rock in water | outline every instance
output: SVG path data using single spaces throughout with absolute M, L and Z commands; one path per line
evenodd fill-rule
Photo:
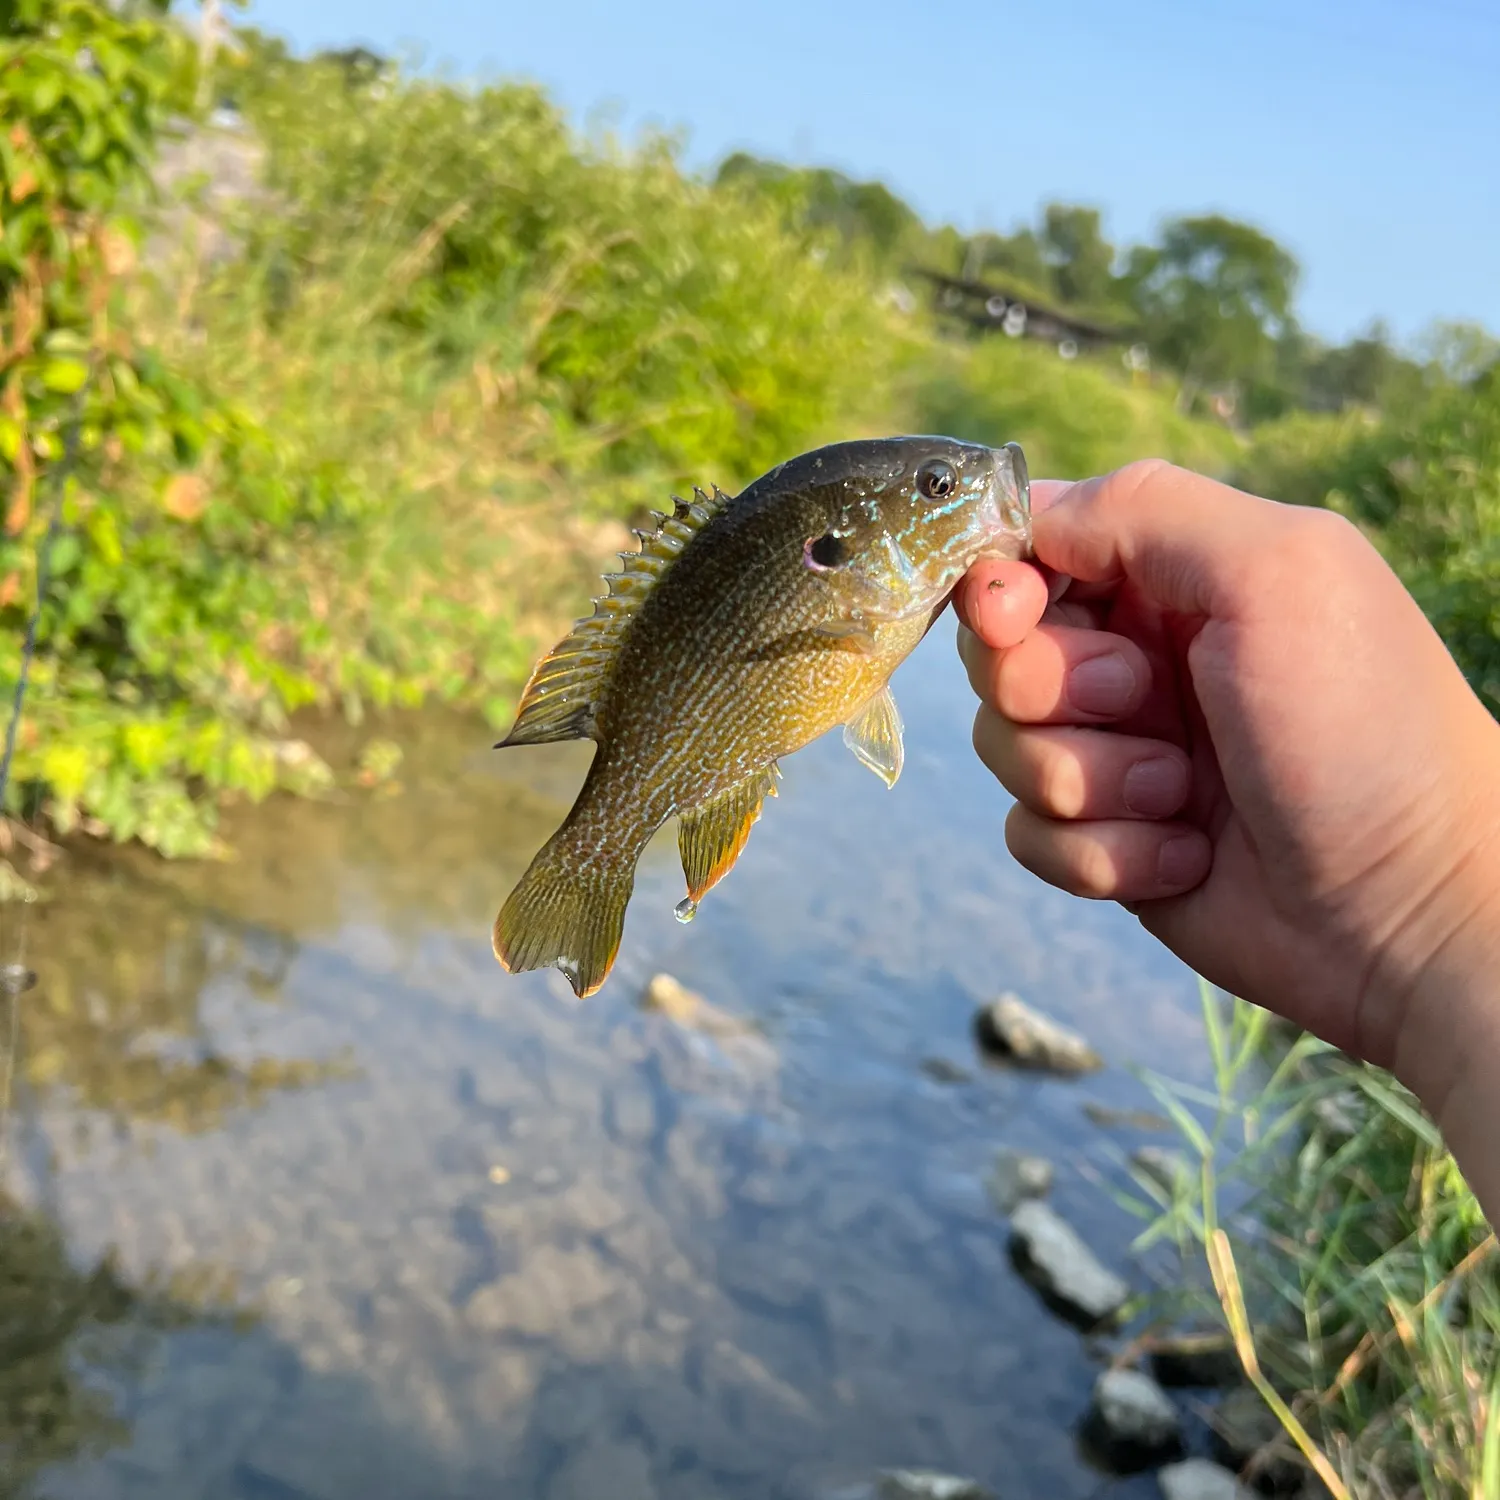
M 1028 1006 L 1015 994 L 1007 992 L 980 1010 L 975 1025 L 981 1044 L 991 1051 L 1000 1053 L 1022 1066 L 1068 1075 L 1076 1075 L 1095 1071 L 1103 1065 L 1101 1058 L 1081 1036 Z
M 1092 1432 L 1108 1456 L 1133 1466 L 1176 1453 L 1181 1446 L 1181 1417 L 1175 1405 L 1157 1383 L 1139 1370 L 1114 1369 L 1103 1372 L 1095 1384 L 1091 1417 Z
M 1181 1152 L 1158 1146 L 1148 1145 L 1139 1148 L 1131 1154 L 1131 1162 L 1142 1174 L 1153 1181 L 1170 1195 L 1174 1192 L 1179 1181 L 1185 1182 L 1190 1171 L 1187 1157 Z
M 1044 1197 L 1050 1190 L 1055 1176 L 1053 1164 L 1044 1157 L 1003 1149 L 997 1153 L 988 1178 L 987 1185 L 992 1199 L 1002 1213 L 1009 1214 L 1025 1199 Z
M 1220 1329 L 1196 1329 L 1176 1335 L 1157 1344 L 1151 1355 L 1152 1374 L 1164 1387 L 1220 1388 L 1236 1384 L 1243 1379 L 1243 1371 L 1230 1337 Z
M 659 973 L 650 980 L 642 1000 L 643 1008 L 662 1013 L 678 1025 L 718 1037 L 742 1036 L 752 1030 L 748 1025 L 711 1004 L 701 995 L 689 989 L 668 973 Z
M 1114 1317 L 1130 1295 L 1127 1283 L 1103 1266 L 1078 1235 L 1055 1211 L 1041 1201 L 1027 1200 L 1017 1207 L 1011 1219 L 1011 1249 L 1024 1275 L 1068 1317 L 1088 1328 Z
M 926 1470 L 892 1470 L 882 1474 L 878 1491 L 879 1500 L 994 1500 L 994 1496 L 972 1480 Z
M 1240 1471 L 1266 1447 L 1282 1435 L 1283 1429 L 1276 1415 L 1252 1386 L 1242 1385 L 1228 1392 L 1210 1417 L 1216 1456 Z M 1260 1472 L 1274 1490 L 1294 1489 L 1305 1470 L 1300 1462 L 1279 1455 L 1262 1466 Z
M 1192 1458 L 1165 1466 L 1158 1473 L 1157 1478 L 1165 1500 L 1259 1500 L 1255 1493 L 1240 1483 L 1234 1473 L 1205 1459 Z

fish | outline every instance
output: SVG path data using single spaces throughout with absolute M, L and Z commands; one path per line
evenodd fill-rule
M 903 766 L 903 726 L 888 680 L 943 612 L 959 579 L 981 557 L 1022 558 L 1032 555 L 1027 461 L 1018 443 L 992 447 L 941 436 L 896 436 L 833 443 L 781 462 L 734 496 L 699 488 L 654 518 L 588 615 L 536 664 L 523 690 L 512 727 L 496 749 L 592 738 L 595 754 L 572 808 L 502 904 L 491 931 L 494 954 L 509 973 L 554 966 L 582 999 L 601 988 L 616 960 L 639 857 L 658 830 L 675 816 L 687 895 L 675 908 L 679 920 L 690 921 L 705 894 L 731 871 L 781 774 L 778 762 L 841 724 L 847 748 L 891 788 Z

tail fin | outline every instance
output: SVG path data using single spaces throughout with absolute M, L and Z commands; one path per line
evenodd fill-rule
M 604 982 L 613 965 L 620 944 L 626 907 L 632 892 L 637 851 L 601 860 L 600 852 L 592 848 L 581 855 L 566 823 L 542 848 L 504 904 L 493 926 L 492 943 L 498 961 L 511 973 L 555 965 L 566 977 L 580 999 L 594 993 Z

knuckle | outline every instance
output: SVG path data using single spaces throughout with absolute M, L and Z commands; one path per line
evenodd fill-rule
M 1043 809 L 1055 817 L 1071 819 L 1079 817 L 1086 808 L 1087 794 L 1083 766 L 1075 753 L 1057 743 L 1045 741 L 1031 749 L 1030 756 L 1035 768 L 1033 777 Z
M 1095 839 L 1082 840 L 1072 853 L 1070 861 L 1073 893 L 1080 896 L 1098 899 L 1109 897 L 1118 887 L 1118 874 L 1114 857 L 1104 845 Z

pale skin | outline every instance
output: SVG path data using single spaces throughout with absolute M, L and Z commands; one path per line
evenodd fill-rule
M 1038 876 L 1076 895 L 1122 902 L 1150 933 L 1211 982 L 1395 1073 L 1428 1106 L 1493 1224 L 1500 1216 L 1500 727 L 1472 690 L 1411 596 L 1357 528 L 1334 514 L 1264 500 L 1152 460 L 1076 484 L 1036 480 L 1031 487 L 1037 563 L 980 562 L 956 592 L 960 653 L 981 705 L 973 728 L 976 753 L 1016 800 L 1005 825 L 1011 853 Z

